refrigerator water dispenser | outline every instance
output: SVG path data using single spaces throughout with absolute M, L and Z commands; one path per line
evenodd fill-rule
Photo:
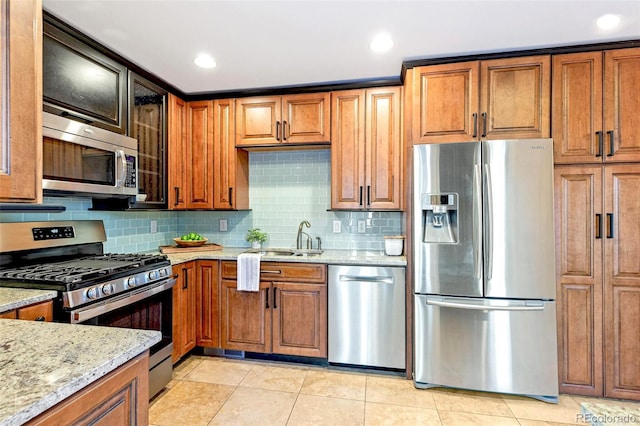
M 454 193 L 447 194 L 422 194 L 423 238 L 423 243 L 457 244 L 459 232 L 458 225 L 458 194 Z

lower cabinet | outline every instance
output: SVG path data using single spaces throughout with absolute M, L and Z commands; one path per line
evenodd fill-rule
M 219 316 L 220 310 L 218 284 L 219 286 L 219 261 L 215 260 L 200 260 L 196 262 L 197 276 L 196 305 L 196 346 L 220 348 L 220 325 Z
M 0 314 L 0 318 L 7 319 L 15 319 L 35 321 L 46 321 L 51 322 L 53 319 L 53 301 L 46 301 L 23 307 L 13 310 L 1 313 Z
M 225 349 L 323 358 L 327 356 L 327 294 L 326 265 L 318 264 L 265 262 L 261 262 L 261 280 L 258 292 L 237 291 L 236 261 L 222 261 L 221 266 L 221 346 Z
M 173 289 L 173 331 L 172 335 L 173 341 L 173 346 L 172 361 L 175 363 L 182 357 L 196 346 L 196 298 L 197 286 L 196 261 L 173 265 L 173 273 L 176 278 L 176 283 Z
M 149 351 L 147 351 L 53 407 L 25 424 L 30 425 L 83 425 L 92 424 L 115 425 L 148 425 L 148 370 Z

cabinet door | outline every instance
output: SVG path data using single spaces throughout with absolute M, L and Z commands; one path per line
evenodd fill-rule
M 602 307 L 603 299 L 602 248 L 604 219 L 602 213 L 602 166 L 558 166 L 555 170 L 556 267 L 557 279 L 557 307 L 559 387 L 561 393 L 571 393 L 584 395 L 601 396 L 603 390 Z
M 604 137 L 603 133 L 602 106 L 603 99 L 602 88 L 602 52 L 587 52 L 574 54 L 556 55 L 553 59 L 553 94 L 552 105 L 554 152 L 554 163 L 602 163 Z
M 174 347 L 172 357 L 174 363 L 196 346 L 196 276 L 195 261 L 173 266 L 173 273 L 177 276 L 175 285 L 173 289 L 173 343 Z
M 373 209 L 401 209 L 401 190 L 402 174 L 401 170 L 402 154 L 402 144 L 400 131 L 401 111 L 401 87 L 373 89 L 366 90 L 366 112 L 365 181 L 366 207 Z
M 327 289 L 326 284 L 309 284 L 282 282 L 274 282 L 272 288 L 273 332 L 273 353 L 302 356 L 327 357 Z
M 8 34 L 2 34 L 2 41 L 8 40 L 9 45 L 2 47 L 1 73 L 3 82 L 8 82 L 8 92 L 4 85 L 0 88 L 0 117 L 0 201 L 27 202 L 42 202 L 42 11 L 41 0 L 26 0 L 22 1 L 11 1 L 10 7 L 2 7 L 0 13 L 4 29 Z M 9 3 L 2 2 L 3 6 Z
M 640 231 L 640 164 L 605 166 L 605 197 L 604 204 L 607 217 L 604 234 L 605 248 L 605 313 L 605 397 L 640 400 L 640 370 L 639 365 L 640 341 Z
M 461 63 L 420 67 L 413 69 L 412 105 L 412 129 L 413 143 L 465 142 L 478 140 L 479 79 L 480 65 L 479 61 Z
M 481 62 L 481 89 L 480 106 L 481 138 L 489 139 L 550 138 L 550 55 L 494 60 Z
M 196 306 L 196 342 L 198 346 L 212 347 L 216 348 L 220 347 L 220 327 L 219 320 L 220 316 L 219 291 L 219 261 L 211 260 L 201 260 L 197 262 L 197 283 Z
M 214 105 L 214 159 L 215 163 L 214 178 L 214 209 L 249 209 L 248 182 L 249 173 L 248 166 L 248 152 L 235 148 L 235 102 L 232 98 L 228 100 L 215 100 Z
M 240 350 L 263 353 L 271 352 L 271 314 L 270 301 L 268 295 L 270 284 L 265 282 L 260 282 L 260 291 L 256 292 L 237 291 L 237 281 L 223 279 L 221 283 L 221 343 L 223 349 Z
M 213 171 L 214 167 L 213 154 L 213 101 L 208 101 L 188 102 L 187 151 L 187 175 L 188 179 L 187 188 L 187 208 L 194 209 L 213 209 Z
M 168 102 L 168 161 L 169 165 L 168 176 L 168 204 L 169 209 L 186 209 L 187 183 L 186 173 L 187 169 L 187 103 L 173 95 L 169 93 Z
M 45 321 L 49 322 L 53 321 L 53 301 L 48 301 L 39 303 L 29 306 L 17 309 L 17 319 L 23 320 L 36 321 Z
M 355 209 L 364 208 L 365 160 L 365 90 L 352 90 L 332 92 L 332 136 L 331 159 L 331 208 L 336 209 Z
M 605 51 L 604 90 L 604 122 L 606 154 L 605 162 L 640 162 L 640 95 L 640 48 Z
M 282 97 L 282 142 L 292 144 L 323 144 L 330 143 L 331 139 L 330 132 L 330 93 L 319 93 L 315 94 L 291 95 Z
M 272 145 L 280 143 L 282 137 L 281 118 L 281 97 L 262 97 L 260 98 L 251 98 L 237 99 L 236 104 L 236 146 L 240 147 L 245 146 L 249 146 Z

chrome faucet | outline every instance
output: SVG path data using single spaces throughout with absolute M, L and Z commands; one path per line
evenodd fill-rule
M 305 226 L 310 229 L 311 225 L 308 221 L 305 220 L 300 223 L 297 235 L 297 241 L 296 248 L 298 249 L 302 249 L 302 236 L 303 234 L 307 236 L 307 249 L 310 249 L 311 241 L 311 237 L 305 232 L 303 232 L 303 226 Z

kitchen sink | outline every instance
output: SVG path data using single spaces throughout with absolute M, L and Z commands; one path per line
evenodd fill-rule
M 270 248 L 265 249 L 252 249 L 245 251 L 248 253 L 260 253 L 264 256 L 279 256 L 283 257 L 292 256 L 317 256 L 323 253 L 323 250 L 313 249 L 288 249 Z

